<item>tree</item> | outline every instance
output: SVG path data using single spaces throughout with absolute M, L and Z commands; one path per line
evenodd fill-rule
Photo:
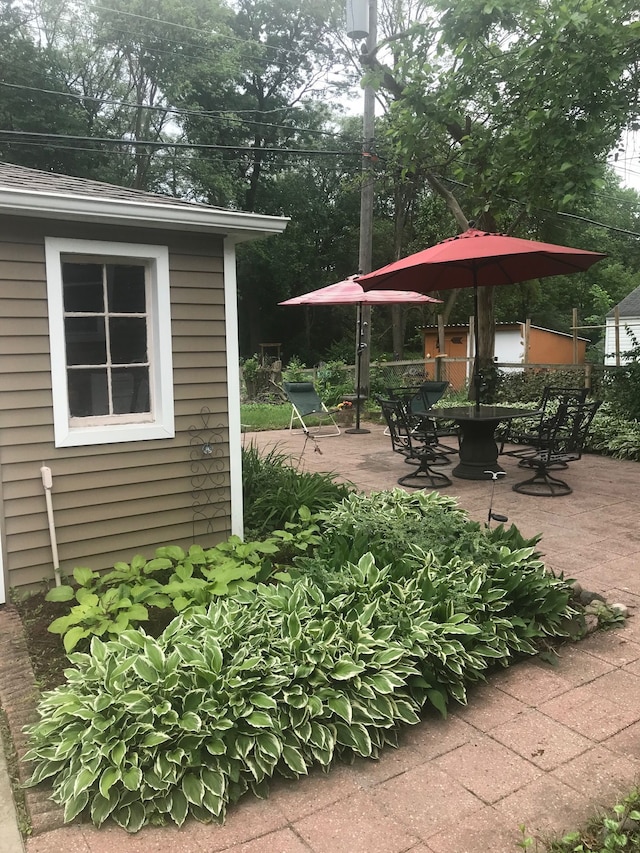
M 534 235 L 532 215 L 536 210 L 567 210 L 602 185 L 602 162 L 628 124 L 637 118 L 640 47 L 640 33 L 634 4 L 629 0 L 553 0 L 549 2 L 504 0 L 487 4 L 485 0 L 464 0 L 419 11 L 420 19 L 387 42 L 392 46 L 394 67 L 385 64 L 384 43 L 374 54 L 362 57 L 371 80 L 392 94 L 390 141 L 408 173 L 427 151 L 432 167 L 424 172 L 426 181 L 446 202 L 453 221 L 462 231 L 472 218 L 481 229 L 523 232 L 523 236 Z M 479 344 L 481 367 L 490 365 L 494 348 L 494 288 L 480 288 Z

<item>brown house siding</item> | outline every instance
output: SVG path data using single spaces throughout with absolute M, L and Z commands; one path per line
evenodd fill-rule
M 53 473 L 53 502 L 61 570 L 69 574 L 77 564 L 101 570 L 138 552 L 151 556 L 156 546 L 175 542 L 187 548 L 194 540 L 212 544 L 230 534 L 230 494 L 222 240 L 193 234 L 112 226 L 91 227 L 80 224 L 0 217 L 0 487 L 4 496 L 5 516 L 2 522 L 9 582 L 13 587 L 53 577 L 50 541 L 40 469 L 44 462 Z M 44 251 L 44 236 L 168 245 L 170 257 L 172 334 L 176 437 L 172 439 L 56 449 L 54 442 Z M 201 410 L 206 406 L 210 411 L 209 425 L 219 430 L 215 447 L 221 471 L 208 508 L 209 524 L 194 520 L 190 427 L 202 426 Z

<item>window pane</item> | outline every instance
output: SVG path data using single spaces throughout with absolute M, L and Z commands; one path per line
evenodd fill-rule
M 112 374 L 113 409 L 115 414 L 150 412 L 149 383 L 149 372 L 147 367 L 136 367 L 134 368 L 121 368 L 113 369 Z
M 71 417 L 85 417 L 109 414 L 108 396 L 107 373 L 106 368 L 99 370 L 94 369 L 86 370 L 67 370 L 68 382 L 69 409 Z
M 107 279 L 109 311 L 113 313 L 145 313 L 146 309 L 145 290 L 145 267 L 141 265 L 107 265 Z
M 64 309 L 68 312 L 104 312 L 103 295 L 103 267 L 99 264 L 86 264 L 62 263 Z
M 105 320 L 101 317 L 88 317 L 84 318 L 65 318 L 65 329 L 67 364 L 72 365 L 106 364 Z
M 111 354 L 111 364 L 125 364 L 147 362 L 147 331 L 145 318 L 110 318 L 109 322 Z

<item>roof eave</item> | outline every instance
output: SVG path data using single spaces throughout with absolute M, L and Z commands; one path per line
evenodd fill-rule
M 181 204 L 155 204 L 151 202 L 36 192 L 11 188 L 0 188 L 0 212 L 40 218 L 74 220 L 107 224 L 125 224 L 136 227 L 154 227 L 163 229 L 216 234 L 233 238 L 234 242 L 253 240 L 283 232 L 289 222 L 289 218 L 263 215 Z

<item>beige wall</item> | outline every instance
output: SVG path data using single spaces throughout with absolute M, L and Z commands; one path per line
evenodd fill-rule
M 222 239 L 168 231 L 30 220 L 18 217 L 0 217 L 0 496 L 3 500 L 1 523 L 10 586 L 32 584 L 53 576 L 50 541 L 40 468 L 44 462 L 53 473 L 53 503 L 61 568 L 67 574 L 78 564 L 101 570 L 141 552 L 151 557 L 156 546 L 175 542 L 187 548 L 192 541 L 215 543 L 230 534 L 230 500 Z M 54 448 L 54 442 L 44 250 L 44 236 L 168 245 L 170 254 L 172 333 L 176 438 L 79 448 Z M 204 518 L 194 512 L 194 487 L 208 485 L 193 479 L 204 472 L 198 466 L 199 446 L 192 445 L 190 427 L 203 427 L 202 408 L 210 408 L 209 427 L 214 428 L 214 476 L 209 493 L 198 492 L 205 505 Z

